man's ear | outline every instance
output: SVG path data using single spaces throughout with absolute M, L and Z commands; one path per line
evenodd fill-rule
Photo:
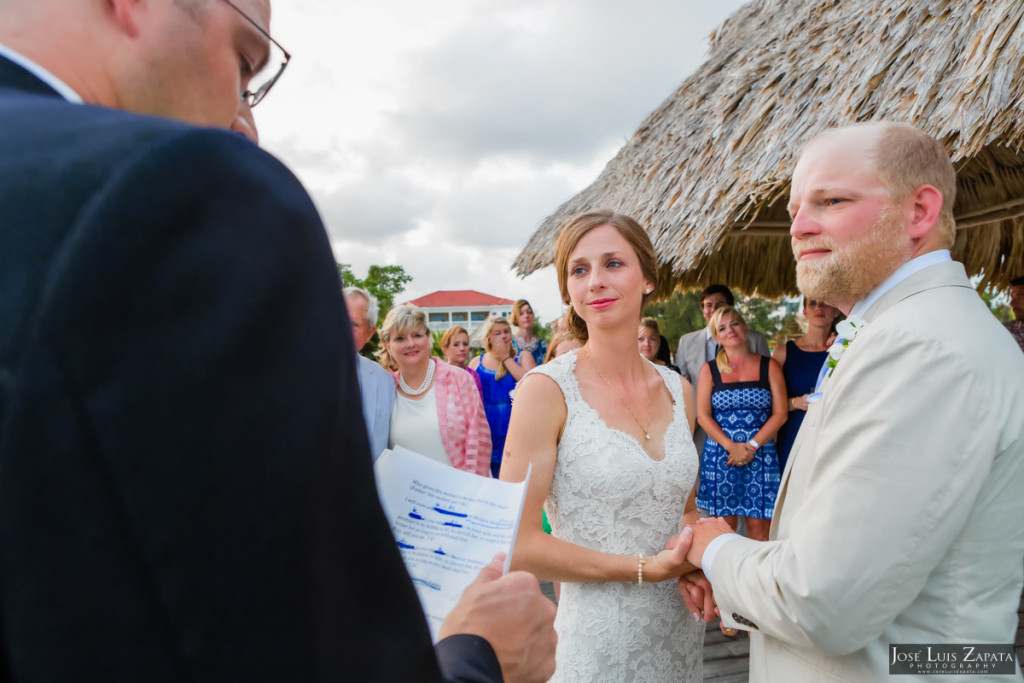
M 919 239 L 927 235 L 932 228 L 937 222 L 943 205 L 944 199 L 940 191 L 933 186 L 925 184 L 917 188 L 908 199 L 911 212 L 908 234 L 913 239 Z
M 108 10 L 116 25 L 127 35 L 133 38 L 139 36 L 139 25 L 141 18 L 141 13 L 148 9 L 146 0 L 104 0 Z

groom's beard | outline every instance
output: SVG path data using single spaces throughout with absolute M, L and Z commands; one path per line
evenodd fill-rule
M 868 235 L 862 240 L 839 246 L 828 236 L 820 235 L 810 240 L 803 240 L 798 245 L 801 250 L 812 249 L 829 249 L 831 254 L 823 258 L 797 262 L 796 272 L 798 287 L 808 300 L 821 300 L 831 304 L 855 303 L 864 299 L 904 263 L 909 260 L 911 253 L 911 244 L 902 224 L 902 220 L 897 211 L 887 209 L 878 218 Z

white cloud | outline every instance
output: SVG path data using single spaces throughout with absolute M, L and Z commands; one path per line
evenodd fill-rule
M 401 264 L 414 279 L 403 298 L 412 298 L 439 289 L 476 289 L 507 298 L 528 298 L 546 321 L 562 313 L 554 273 L 550 268 L 522 281 L 511 274 L 511 262 L 542 219 L 592 180 L 647 115 L 704 59 L 708 33 L 742 2 L 736 0 L 711 3 L 670 0 L 494 0 L 436 0 L 428 4 L 406 0 L 356 0 L 342 4 L 311 0 L 293 0 L 275 5 L 272 32 L 294 56 L 286 75 L 256 112 L 264 146 L 284 160 L 312 192 L 328 228 L 337 258 L 362 274 L 370 264 Z

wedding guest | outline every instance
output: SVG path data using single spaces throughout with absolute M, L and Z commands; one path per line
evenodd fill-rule
M 386 317 L 381 330 L 382 350 L 379 354 L 381 365 L 391 369 L 398 388 L 391 420 L 389 447 L 401 446 L 442 463 L 483 476 L 490 476 L 490 432 L 479 393 L 473 381 L 465 371 L 430 356 L 431 338 L 425 313 L 410 303 L 393 307 Z
M 512 342 L 511 328 L 506 318 L 494 317 L 487 320 L 481 328 L 481 332 L 485 353 L 474 358 L 469 367 L 478 374 L 483 388 L 483 403 L 490 430 L 492 446 L 490 464 L 493 476 L 497 478 L 500 468 L 512 405 L 512 396 L 518 381 L 535 365 L 529 352 L 522 350 L 517 354 Z
M 1010 306 L 1015 319 L 1004 324 L 1007 329 L 1024 352 L 1024 277 L 1018 277 L 1011 281 L 1010 300 Z
M 377 363 L 358 353 L 369 342 L 376 330 L 376 323 L 379 313 L 379 303 L 372 294 L 358 287 L 347 287 L 343 291 L 357 353 L 359 387 L 362 400 L 363 415 L 370 441 L 372 457 L 375 461 L 388 446 L 391 415 L 395 397 L 395 385 L 393 377 Z
M 693 408 L 691 387 L 676 373 L 645 361 L 637 351 L 637 331 L 643 306 L 657 283 L 656 255 L 646 232 L 631 218 L 605 210 L 576 216 L 562 231 L 554 257 L 563 301 L 571 304 L 568 325 L 583 346 L 533 370 L 517 390 L 501 478 L 520 482 L 533 467 L 512 565 L 563 585 L 555 624 L 558 632 L 555 683 L 570 681 L 604 682 L 701 681 L 704 626 L 682 610 L 672 578 L 690 570 L 674 550 L 663 550 L 679 531 L 680 520 L 697 520 L 693 494 L 698 458 L 692 442 Z M 552 535 L 543 534 L 540 521 L 542 504 L 552 525 Z
M 545 340 L 536 335 L 534 331 L 535 316 L 533 310 L 528 301 L 521 299 L 513 304 L 509 321 L 513 329 L 514 342 L 518 349 L 526 351 L 531 354 L 535 365 L 543 364 L 547 348 Z
M 807 331 L 800 337 L 776 349 L 773 358 L 782 368 L 788 400 L 788 418 L 780 432 L 778 453 L 780 472 L 785 470 L 785 466 L 808 406 L 808 398 L 813 391 L 821 370 L 827 359 L 835 322 L 842 315 L 837 309 L 821 301 L 804 298 L 803 315 L 807 323 Z
M 680 369 L 682 376 L 692 384 L 696 393 L 699 375 L 706 363 L 714 359 L 717 352 L 717 347 L 709 327 L 705 326 L 681 337 L 676 352 L 676 364 Z M 723 284 L 711 284 L 701 292 L 701 312 L 706 322 L 710 322 L 710 318 L 717 309 L 723 306 L 735 307 L 735 299 L 731 290 Z M 767 342 L 763 335 L 753 330 L 747 330 L 748 346 L 751 352 L 768 357 L 770 352 Z M 698 453 L 702 451 L 706 435 L 702 426 L 698 424 L 694 438 Z
M 638 343 L 640 355 L 655 364 L 666 367 L 680 374 L 679 368 L 663 360 L 660 356 L 661 342 L 664 338 L 660 333 L 657 321 L 654 317 L 645 317 L 640 320 L 638 335 Z
M 565 354 L 572 350 L 580 348 L 580 342 L 568 330 L 561 332 L 557 332 L 552 338 L 548 346 L 548 350 L 545 356 L 544 362 L 546 363 L 555 358 Z
M 721 306 L 712 315 L 708 325 L 719 348 L 714 361 L 709 361 L 700 372 L 697 394 L 697 419 L 708 435 L 703 448 L 700 489 L 696 505 L 715 517 L 725 517 L 734 530 L 742 516 L 751 539 L 766 541 L 780 481 L 780 470 L 775 435 L 787 418 L 785 381 L 778 363 L 749 349 L 747 325 L 739 312 L 729 306 Z
M 470 339 L 468 331 L 458 325 L 454 325 L 446 330 L 440 341 L 440 346 L 446 362 L 450 365 L 465 369 L 472 377 L 482 397 L 483 391 L 479 375 L 467 367 L 467 363 L 470 353 Z

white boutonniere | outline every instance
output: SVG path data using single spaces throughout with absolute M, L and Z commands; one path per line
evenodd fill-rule
M 837 339 L 830 348 L 828 352 L 829 356 L 826 362 L 827 371 L 826 376 L 831 375 L 845 351 L 849 346 L 863 330 L 866 325 L 865 321 L 859 318 L 850 317 L 837 324 Z

